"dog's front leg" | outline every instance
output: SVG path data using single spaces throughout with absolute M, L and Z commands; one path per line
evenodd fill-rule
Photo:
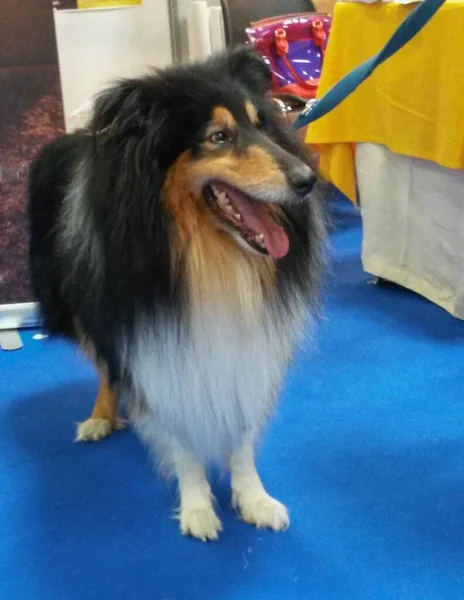
M 278 531 L 287 529 L 290 523 L 287 508 L 267 493 L 256 470 L 253 447 L 252 443 L 246 442 L 242 447 L 233 453 L 230 461 L 231 471 L 232 498 L 234 508 L 238 511 L 244 521 L 260 528 L 268 528 Z
M 181 532 L 185 535 L 190 535 L 203 541 L 216 540 L 222 528 L 221 523 L 215 513 L 213 505 L 213 498 L 210 485 L 207 480 L 204 467 L 198 460 L 182 449 L 177 448 L 173 454 L 175 472 L 178 480 L 180 497 L 180 504 L 178 516 L 180 523 Z

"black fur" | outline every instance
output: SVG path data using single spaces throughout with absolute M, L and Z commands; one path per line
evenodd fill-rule
M 196 150 L 214 106 L 223 105 L 235 114 L 243 109 L 244 98 L 248 96 L 258 108 L 263 132 L 286 151 L 306 162 L 307 157 L 293 133 L 283 124 L 277 109 L 266 96 L 271 74 L 262 60 L 247 49 L 239 49 L 197 64 L 175 67 L 143 77 L 120 81 L 98 97 L 89 128 L 58 139 L 43 150 L 31 169 L 29 187 L 29 212 L 31 229 L 30 260 L 33 287 L 41 309 L 46 328 L 53 334 L 76 338 L 76 319 L 92 340 L 99 357 L 109 365 L 111 382 L 128 376 L 122 369 L 116 348 L 120 343 L 122 330 L 130 331 L 138 311 L 143 311 L 155 321 L 168 315 L 181 324 L 185 306 L 179 283 L 171 272 L 170 234 L 175 225 L 163 209 L 160 199 L 160 191 L 169 167 L 187 149 Z M 282 301 L 287 304 L 296 290 L 305 294 L 310 302 L 314 301 L 321 269 L 321 240 L 323 228 L 320 206 L 303 203 L 285 207 L 291 251 L 277 264 L 277 283 Z M 82 204 L 79 209 L 85 217 L 85 225 L 68 245 L 59 240 L 66 194 L 71 194 L 77 166 L 85 160 L 85 190 L 81 190 Z M 89 238 L 100 250 L 93 256 Z M 314 194 L 310 201 L 318 205 L 319 199 Z

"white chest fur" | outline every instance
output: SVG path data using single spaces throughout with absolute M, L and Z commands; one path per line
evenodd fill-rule
M 267 309 L 264 318 L 246 326 L 235 313 L 203 314 L 194 318 L 188 333 L 179 336 L 179 332 L 168 327 L 155 335 L 149 328 L 140 327 L 131 355 L 131 367 L 136 393 L 140 394 L 149 410 L 149 419 L 144 419 L 143 429 L 152 428 L 148 436 L 157 438 L 156 444 L 164 444 L 163 440 L 176 439 L 187 449 L 205 462 L 220 461 L 239 443 L 245 434 L 258 431 L 266 420 L 273 407 L 279 387 L 305 316 L 301 306 L 295 305 L 293 313 Z

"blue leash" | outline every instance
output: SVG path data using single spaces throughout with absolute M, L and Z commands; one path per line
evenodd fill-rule
M 404 20 L 380 52 L 357 67 L 336 84 L 320 99 L 310 101 L 293 124 L 295 130 L 303 127 L 327 114 L 358 88 L 360 84 L 372 74 L 376 68 L 399 50 L 413 38 L 426 24 L 444 3 L 447 0 L 424 0 Z

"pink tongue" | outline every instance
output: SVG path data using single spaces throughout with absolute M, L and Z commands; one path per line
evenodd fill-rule
M 284 229 L 276 224 L 274 220 L 266 209 L 264 204 L 257 202 L 252 202 L 243 197 L 240 193 L 228 188 L 227 193 L 232 203 L 239 211 L 247 228 L 257 234 L 263 234 L 265 247 L 270 255 L 274 258 L 278 259 L 283 257 L 289 252 L 289 239 Z

